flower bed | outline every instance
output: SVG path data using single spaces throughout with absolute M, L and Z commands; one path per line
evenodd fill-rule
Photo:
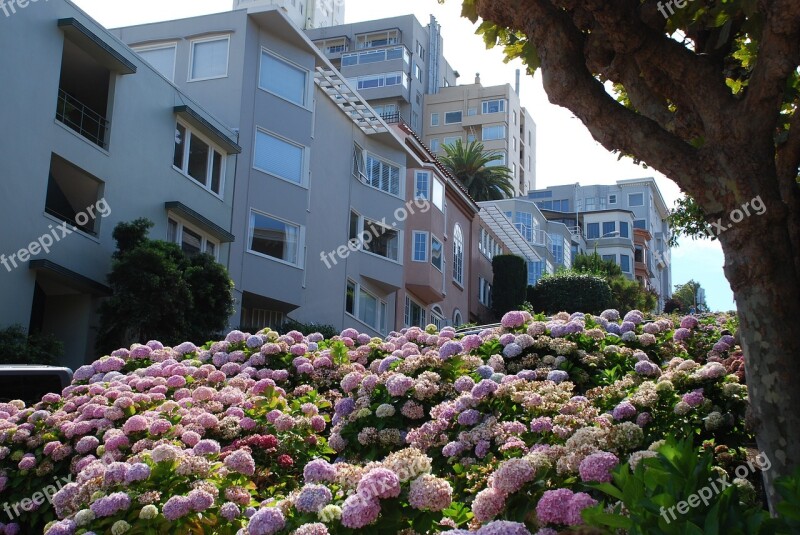
M 292 332 L 230 333 L 225 340 L 198 347 L 188 342 L 171 348 L 154 341 L 120 350 L 76 371 L 73 385 L 31 407 L 15 402 L 0 405 L 0 501 L 11 505 L 12 514 L 0 512 L 0 533 L 86 534 L 91 533 L 327 534 L 376 530 L 381 533 L 475 532 L 488 534 L 546 533 L 583 523 L 582 511 L 604 500 L 596 485 L 611 482 L 613 469 L 653 456 L 665 437 L 691 437 L 697 451 L 709 450 L 720 469 L 730 469 L 746 460 L 744 447 L 753 440 L 744 425 L 747 405 L 741 352 L 734 340 L 735 318 L 715 316 L 644 320 L 642 313 L 607 311 L 599 316 L 560 313 L 550 320 L 516 311 L 504 316 L 501 328 L 461 337 L 451 329 L 405 329 L 382 340 L 348 329 L 331 339 Z

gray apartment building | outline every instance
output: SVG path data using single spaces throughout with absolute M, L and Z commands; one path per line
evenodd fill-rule
M 229 266 L 239 310 L 233 324 L 248 327 L 280 324 L 287 316 L 300 321 L 330 324 L 338 328 L 353 327 L 379 336 L 404 323 L 397 315 L 397 291 L 403 287 L 405 229 L 406 175 L 408 168 L 420 165 L 402 141 L 351 86 L 311 41 L 290 22 L 280 8 L 254 8 L 115 30 L 122 40 L 148 57 L 155 50 L 170 50 L 160 68 L 181 87 L 238 132 L 242 152 L 237 165 L 232 230 L 241 238 L 232 244 Z
M 105 281 L 116 245 L 111 235 L 116 223 L 144 217 L 156 223 L 151 235 L 180 243 L 186 252 L 205 251 L 227 265 L 234 236 L 230 229 L 235 184 L 236 154 L 241 151 L 234 133 L 68 0 L 32 3 L 8 17 L 0 17 L 0 70 L 3 74 L 0 122 L 8 132 L 0 146 L 0 195 L 6 201 L 0 218 L 0 328 L 15 323 L 31 330 L 53 333 L 65 343 L 65 365 L 75 368 L 93 355 L 99 301 L 110 293 Z
M 428 26 L 423 26 L 413 14 L 364 22 L 307 30 L 307 35 L 360 94 L 365 98 L 378 114 L 388 117 L 398 115 L 420 135 L 424 131 L 423 117 L 424 95 L 437 93 L 441 88 L 455 85 L 459 75 L 444 58 L 440 27 L 432 15 Z
M 572 229 L 574 234 L 573 249 L 582 244 L 590 252 L 595 250 L 606 259 L 615 261 L 629 278 L 635 278 L 659 294 L 659 310 L 663 308 L 664 303 L 672 294 L 671 259 L 669 243 L 671 232 L 667 219 L 669 211 L 654 178 L 618 180 L 615 184 L 582 186 L 578 184 L 554 186 L 530 192 L 527 197 L 533 201 L 551 221 L 562 222 Z

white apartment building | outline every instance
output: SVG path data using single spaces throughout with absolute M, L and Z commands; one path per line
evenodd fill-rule
M 345 0 L 233 0 L 233 10 L 246 9 L 260 10 L 270 7 L 277 7 L 299 28 L 303 30 L 336 26 L 344 23 L 345 7 Z

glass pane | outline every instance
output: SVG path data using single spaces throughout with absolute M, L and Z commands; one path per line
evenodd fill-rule
M 290 101 L 301 105 L 305 105 L 306 85 L 306 71 L 300 69 L 263 51 L 260 78 L 260 87 Z
M 442 269 L 442 244 L 436 239 L 432 237 L 431 248 L 431 261 L 434 266 L 440 270 Z
M 180 124 L 176 124 L 174 158 L 173 165 L 178 168 L 183 170 L 184 164 L 184 152 L 186 137 L 186 128 Z
M 253 231 L 251 245 L 251 250 L 295 264 L 297 263 L 297 256 L 299 228 L 260 214 L 252 213 Z
M 216 257 L 216 246 L 213 242 L 209 241 L 207 241 L 206 246 L 206 253 L 207 253 L 212 256 Z
M 357 213 L 351 211 L 350 217 L 349 228 L 349 239 L 359 241 L 359 226 L 358 228 L 359 217 Z
M 205 186 L 208 178 L 209 152 L 209 145 L 204 142 L 193 134 L 190 138 L 190 146 L 188 168 L 188 175 Z
M 259 131 L 256 138 L 255 159 L 254 165 L 259 169 L 279 177 L 298 183 L 302 183 L 303 153 L 303 148 Z
M 377 327 L 377 299 L 371 295 L 360 289 L 359 298 L 359 311 L 358 316 L 361 321 L 373 327 Z
M 182 234 L 182 242 L 181 247 L 184 252 L 189 255 L 200 253 L 202 244 L 202 237 L 198 234 L 184 227 Z
M 351 313 L 349 314 L 354 314 L 355 290 L 355 283 L 348 281 L 347 285 L 346 294 L 346 312 Z
M 177 243 L 178 223 L 172 219 L 168 219 L 168 224 L 167 241 L 171 243 Z
M 433 191 L 432 200 L 435 206 L 441 210 L 443 209 L 444 187 L 442 183 L 438 180 L 433 180 Z
M 214 150 L 213 155 L 212 169 L 211 186 L 211 190 L 219 195 L 220 192 L 222 176 L 222 155 Z
M 142 50 L 136 51 L 139 55 L 159 72 L 170 81 L 174 81 L 175 53 L 176 49 L 175 45 L 167 47 L 147 50 Z
M 212 41 L 198 42 L 193 44 L 193 51 L 191 79 L 200 79 L 224 76 L 227 74 L 228 52 L 228 48 L 229 40 L 226 38 Z

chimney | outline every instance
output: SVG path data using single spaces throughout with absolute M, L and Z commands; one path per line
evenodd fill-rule
M 519 97 L 520 89 L 520 78 L 521 74 L 520 69 L 516 69 L 515 78 L 515 92 Z
M 476 73 L 475 78 L 475 84 L 480 84 L 481 82 L 480 77 L 480 73 Z

